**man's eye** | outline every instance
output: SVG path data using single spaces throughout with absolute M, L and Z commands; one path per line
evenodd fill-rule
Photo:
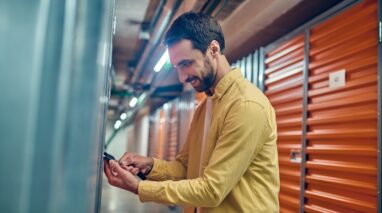
M 186 61 L 184 65 L 185 66 L 187 67 L 191 65 L 192 63 L 191 59 L 190 61 Z
M 186 61 L 185 61 L 181 64 L 178 66 L 181 68 L 186 68 L 190 66 L 191 66 L 191 65 L 193 61 L 192 60 L 188 60 Z

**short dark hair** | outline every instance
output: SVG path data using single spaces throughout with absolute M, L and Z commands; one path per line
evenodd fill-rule
M 219 43 L 220 47 L 220 53 L 223 54 L 224 53 L 225 43 L 224 36 L 221 27 L 217 21 L 208 15 L 200 13 L 191 12 L 187 12 L 178 17 L 173 23 L 167 32 L 165 36 L 164 42 L 167 46 L 171 46 L 174 44 L 179 42 L 184 39 L 190 40 L 192 42 L 193 48 L 199 49 L 201 52 L 205 53 L 208 47 L 213 40 L 215 40 Z

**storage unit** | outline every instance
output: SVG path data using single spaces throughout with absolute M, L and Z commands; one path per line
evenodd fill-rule
M 309 78 L 307 134 L 306 188 L 305 195 L 306 200 L 305 211 L 310 212 L 324 211 L 353 212 L 377 212 L 377 115 L 378 111 L 377 104 L 378 97 L 377 82 L 377 46 L 378 42 L 377 35 L 377 1 L 366 1 L 316 26 L 310 31 L 309 70 Z M 328 81 L 336 71 L 342 72 L 346 82 L 344 86 L 333 87 Z M 335 80 L 340 81 L 340 75 Z
M 177 154 L 186 140 L 194 109 L 195 109 L 195 102 L 203 100 L 206 96 L 200 93 L 196 96 L 194 92 L 184 92 L 184 94 L 178 98 L 165 104 L 156 110 L 150 115 L 149 136 L 149 155 L 161 159 L 170 160 L 174 160 Z
M 300 163 L 301 157 L 300 153 L 302 137 L 302 128 L 303 92 L 304 45 L 304 35 L 299 35 L 276 49 L 266 54 L 265 61 L 265 93 L 272 104 L 276 112 L 278 132 L 278 150 L 279 156 L 280 178 L 281 185 L 279 199 L 281 212 L 298 212 L 300 204 Z
M 165 151 L 168 138 L 166 134 L 167 131 L 166 130 L 168 127 L 166 116 L 166 109 L 165 111 L 162 107 L 159 112 L 159 126 L 157 138 L 157 142 L 155 152 L 155 156 L 160 159 L 165 159 Z
M 167 154 L 166 159 L 169 160 L 175 160 L 175 158 L 178 152 L 179 146 L 178 127 L 179 126 L 178 121 L 178 115 L 177 113 L 178 109 L 177 105 L 178 101 L 176 98 L 171 104 L 169 112 L 169 117 L 168 122 L 167 120 L 169 126 L 168 131 L 168 135 Z
M 313 21 L 285 38 L 267 47 L 264 56 L 264 90 L 276 111 L 278 130 L 278 144 L 281 188 L 279 197 L 281 212 L 377 212 L 380 204 L 380 163 L 380 139 L 378 122 L 381 107 L 378 98 L 380 87 L 378 72 L 378 2 L 374 0 L 365 0 L 339 11 L 330 11 L 318 18 L 321 22 Z

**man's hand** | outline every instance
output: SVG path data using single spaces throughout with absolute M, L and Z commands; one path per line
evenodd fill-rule
M 120 159 L 119 162 L 122 168 L 123 168 L 129 171 L 135 175 L 137 175 L 139 171 L 140 172 L 145 175 L 147 175 L 151 170 L 153 166 L 153 160 L 151 157 L 147 157 L 141 156 L 131 153 L 126 152 Z
M 138 190 L 139 182 L 141 182 L 132 175 L 129 171 L 127 171 L 121 167 L 117 161 L 111 160 L 108 162 L 104 161 L 104 171 L 109 183 L 110 184 L 117 187 L 127 190 L 136 194 L 138 194 Z

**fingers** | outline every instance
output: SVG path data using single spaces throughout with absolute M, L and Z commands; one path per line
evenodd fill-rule
M 125 169 L 126 170 L 135 175 L 136 175 L 140 172 L 141 172 L 146 175 L 151 171 L 153 164 L 153 158 L 140 156 L 135 154 L 126 152 L 120 159 L 119 161 L 121 168 Z
M 105 166 L 104 167 L 105 173 L 108 178 L 108 180 L 109 184 L 132 192 L 136 194 L 138 194 L 138 190 L 139 180 L 136 179 L 130 172 L 123 168 L 122 167 L 117 161 L 111 160 L 109 162 L 105 162 Z
M 104 160 L 104 172 L 107 177 L 107 178 L 111 177 L 110 167 L 108 162 Z
M 149 162 L 150 161 L 145 167 L 141 169 L 141 172 L 146 175 L 151 171 L 153 164 L 153 159 L 151 158 L 149 158 Z
M 116 175 L 114 176 L 119 176 L 117 175 L 121 173 L 120 169 L 121 170 L 123 170 L 119 165 L 119 164 L 112 160 L 110 160 L 109 163 L 111 171 L 113 171 Z
M 137 175 L 141 168 L 140 169 L 142 162 L 139 161 L 139 157 L 141 156 L 136 156 L 135 154 L 126 152 L 120 159 L 119 162 L 122 168 L 130 172 L 135 175 Z
M 117 174 L 114 176 L 120 176 L 122 178 L 127 178 L 125 177 L 129 175 L 129 172 L 122 168 L 118 162 L 114 161 L 109 161 L 110 166 L 111 170 L 115 172 Z
M 133 166 L 129 165 L 127 165 L 119 163 L 119 166 L 123 169 L 130 172 L 131 173 L 135 175 L 139 172 L 139 169 Z
M 120 187 L 122 183 L 122 180 L 118 177 L 118 173 L 113 173 L 111 167 L 109 163 L 110 162 L 112 161 L 106 162 L 108 161 L 104 161 L 104 171 L 110 185 L 111 185 L 115 186 Z
M 118 174 L 115 169 L 115 168 L 111 166 L 112 162 L 117 162 L 113 160 L 108 161 L 110 162 L 105 162 L 104 167 L 105 172 L 109 178 L 110 177 L 118 176 Z
M 137 162 L 134 162 L 134 154 L 127 152 L 125 152 L 123 156 L 120 158 L 119 162 L 122 164 L 127 165 L 134 164 Z
M 140 169 L 135 167 L 132 167 L 130 172 L 134 174 L 135 175 L 137 175 L 139 173 Z

